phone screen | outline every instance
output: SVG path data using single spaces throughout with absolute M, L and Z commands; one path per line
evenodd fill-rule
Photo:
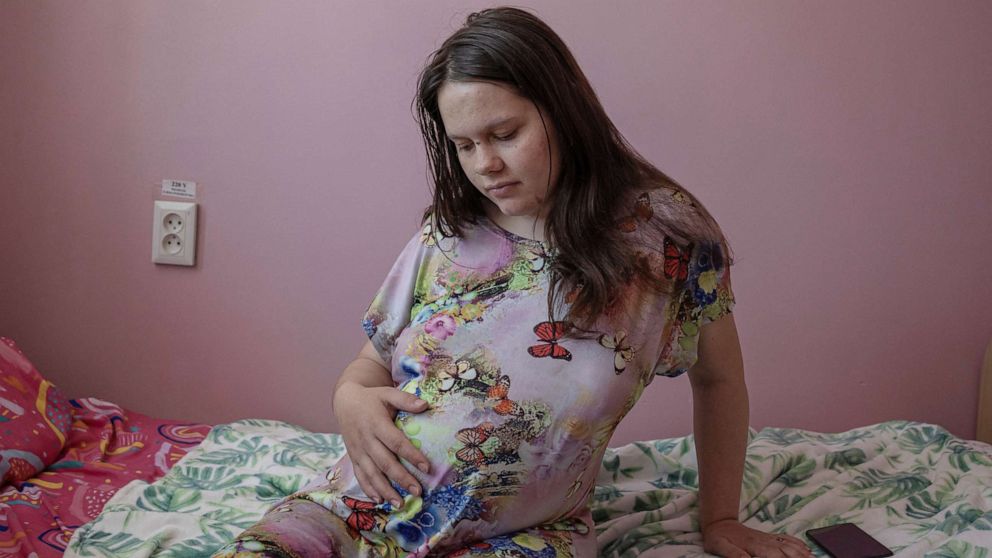
M 878 558 L 894 556 L 890 550 L 857 526 L 851 523 L 844 523 L 836 525 L 806 531 L 806 535 L 835 558 Z

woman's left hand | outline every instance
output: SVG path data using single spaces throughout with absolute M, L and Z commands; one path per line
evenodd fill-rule
M 749 558 L 753 557 L 768 558 L 805 558 L 813 555 L 808 546 L 798 538 L 783 534 L 772 534 L 748 528 L 736 520 L 728 519 L 714 522 L 703 529 L 704 551 L 728 558 Z

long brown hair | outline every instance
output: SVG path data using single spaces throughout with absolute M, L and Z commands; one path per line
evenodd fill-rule
M 588 329 L 620 296 L 620 286 L 645 271 L 632 265 L 632 248 L 615 225 L 622 212 L 644 190 L 666 188 L 678 193 L 687 203 L 679 203 L 670 196 L 662 196 L 661 218 L 652 220 L 659 251 L 663 235 L 684 246 L 702 241 L 718 243 L 724 254 L 724 264 L 730 265 L 729 248 L 718 224 L 694 196 L 638 154 L 609 119 L 593 89 L 564 42 L 550 27 L 531 13 L 515 8 L 501 7 L 476 12 L 430 56 L 419 77 L 414 109 L 425 143 L 433 187 L 433 199 L 424 216 L 444 236 L 461 236 L 463 227 L 484 215 L 484 199 L 462 170 L 454 144 L 447 139 L 438 104 L 438 91 L 446 81 L 487 81 L 510 85 L 518 94 L 532 101 L 558 138 L 561 161 L 560 179 L 549 188 L 549 210 L 544 233 L 554 252 L 549 268 L 548 319 L 553 319 L 568 293 L 571 305 L 563 319 L 581 330 Z

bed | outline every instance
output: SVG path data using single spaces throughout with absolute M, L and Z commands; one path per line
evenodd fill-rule
M 117 405 L 95 398 L 65 399 L 51 382 L 44 379 L 12 340 L 0 337 L 0 557 L 13 556 L 48 558 L 62 556 L 74 529 L 96 517 L 120 488 L 133 481 L 148 483 L 160 478 L 193 447 L 199 444 L 210 430 L 210 426 L 154 418 L 126 410 Z
M 992 555 L 992 446 L 981 441 L 959 439 L 937 425 L 903 421 L 892 421 L 839 433 L 819 433 L 794 429 L 772 428 L 750 431 L 740 517 L 748 526 L 802 537 L 805 530 L 842 522 L 855 522 L 901 556 L 954 557 L 984 557 Z M 273 504 L 325 470 L 345 452 L 339 435 L 311 432 L 291 424 L 268 420 L 243 420 L 214 426 L 201 442 L 184 445 L 183 456 L 164 473 L 137 477 L 117 490 L 94 519 L 72 531 L 65 557 L 205 557 L 256 520 Z M 601 557 L 655 557 L 704 556 L 696 518 L 697 470 L 692 436 L 636 442 L 607 450 L 592 500 Z M 44 533 L 37 527 L 21 541 Z

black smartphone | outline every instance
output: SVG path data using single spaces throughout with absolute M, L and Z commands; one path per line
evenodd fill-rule
M 845 523 L 806 531 L 806 536 L 822 548 L 831 556 L 835 558 L 879 558 L 893 556 L 893 552 L 857 526 L 851 523 Z

